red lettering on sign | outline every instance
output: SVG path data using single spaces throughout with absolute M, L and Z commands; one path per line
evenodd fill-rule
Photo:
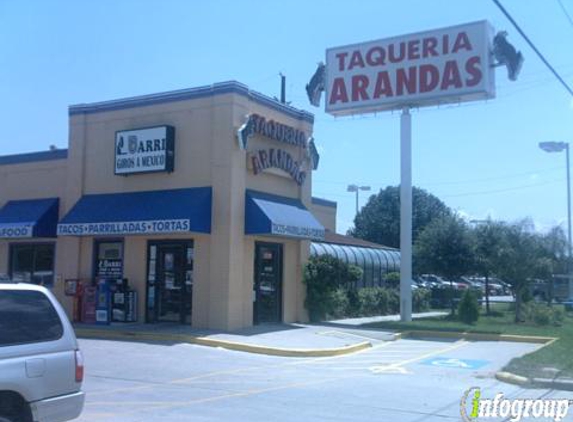
M 471 75 L 471 78 L 466 79 L 466 85 L 469 87 L 473 87 L 481 82 L 483 76 L 481 68 L 481 58 L 478 56 L 473 56 L 466 62 L 465 69 L 468 74 Z
M 419 77 L 420 93 L 424 93 L 432 91 L 438 86 L 439 80 L 439 71 L 437 67 L 433 65 L 421 65 L 419 69 Z
M 396 76 L 396 95 L 404 95 L 404 87 L 408 94 L 416 93 L 416 85 L 417 67 L 414 66 L 407 69 L 408 74 L 404 68 L 397 69 Z
M 368 76 L 363 75 L 354 75 L 352 78 L 352 101 L 369 100 L 368 95 L 366 90 L 369 84 Z
M 472 51 L 472 47 L 468 36 L 465 32 L 460 32 L 457 36 L 452 49 L 452 53 L 454 54 L 458 52 L 459 50 L 464 49 L 468 51 Z
M 449 54 L 449 36 L 448 34 L 444 34 L 442 38 L 442 55 L 446 55 Z
M 437 53 L 436 47 L 438 43 L 438 40 L 434 37 L 423 38 L 422 49 L 422 54 L 424 58 L 432 56 L 438 56 L 438 51 Z
M 355 50 L 352 54 L 348 68 L 349 71 L 355 67 L 357 67 L 364 68 L 365 66 L 362 56 L 359 50 Z
M 393 92 L 392 87 L 389 76 L 387 71 L 383 71 L 378 73 L 374 92 L 373 99 L 377 99 L 383 96 L 389 97 L 393 97 Z
M 338 102 L 346 103 L 349 101 L 344 79 L 340 77 L 334 79 L 332 89 L 332 93 L 329 102 L 331 104 L 335 104 Z
M 455 60 L 451 60 L 446 62 L 445 66 L 441 85 L 440 90 L 447 90 L 451 86 L 457 88 L 461 88 L 463 84 L 461 78 L 459 69 Z
M 366 55 L 366 60 L 367 64 L 371 66 L 384 65 L 385 57 L 385 50 L 381 47 L 374 47 L 369 50 L 368 51 Z
M 338 65 L 339 71 L 344 71 L 345 67 L 345 58 L 347 57 L 348 53 L 346 52 L 342 53 L 339 53 L 335 55 L 339 62 L 339 67 Z
M 406 53 L 406 46 L 404 42 L 399 43 L 399 55 L 396 55 L 396 45 L 394 44 L 390 44 L 388 48 L 389 61 L 392 63 L 396 63 L 401 61 L 404 60 Z
M 420 58 L 419 49 L 420 40 L 413 40 L 408 42 L 408 60 L 415 60 Z

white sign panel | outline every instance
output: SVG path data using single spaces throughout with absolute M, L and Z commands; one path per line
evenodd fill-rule
M 324 229 L 287 225 L 272 223 L 271 233 L 275 235 L 289 236 L 301 238 L 324 239 L 325 233 Z
M 152 233 L 165 233 L 190 232 L 190 220 L 186 219 L 176 219 L 172 220 L 137 221 L 127 222 L 88 223 L 58 224 L 57 235 L 80 236 L 105 235 L 151 234 Z
M 486 20 L 462 25 L 359 44 L 328 49 L 326 53 L 326 112 L 335 115 L 340 115 L 396 109 L 407 106 L 414 107 L 487 99 L 495 97 L 494 80 L 494 70 L 492 66 L 490 41 L 494 32 Z
M 29 238 L 33 236 L 33 232 L 34 224 L 0 224 L 0 238 Z
M 169 172 L 173 171 L 174 157 L 174 128 L 170 126 L 160 126 L 150 128 L 122 131 L 116 132 L 115 147 L 115 174 L 122 175 L 137 173 L 158 172 L 166 171 Z

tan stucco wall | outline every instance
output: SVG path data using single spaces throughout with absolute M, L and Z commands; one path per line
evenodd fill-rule
M 298 199 L 311 209 L 311 174 L 309 162 L 304 149 L 255 135 L 249 142 L 248 151 L 241 151 L 236 140 L 236 129 L 244 123 L 246 114 L 254 113 L 312 134 L 312 125 L 270 108 L 237 94 L 226 94 L 202 98 L 86 114 L 75 114 L 69 117 L 70 132 L 68 159 L 61 162 L 36 163 L 32 165 L 18 165 L 12 170 L 20 177 L 0 171 L 0 181 L 7 181 L 0 186 L 0 201 L 13 197 L 17 199 L 57 196 L 61 198 L 61 216 L 65 215 L 83 195 L 212 186 L 212 233 L 165 236 L 124 236 L 124 275 L 139 293 L 138 313 L 140 322 L 144 321 L 145 310 L 147 242 L 151 239 L 193 239 L 195 251 L 192 324 L 199 328 L 234 329 L 253 325 L 254 244 L 256 240 L 282 243 L 284 247 L 283 278 L 283 315 L 286 322 L 306 320 L 302 274 L 303 263 L 308 257 L 309 242 L 284 238 L 244 236 L 245 189 L 253 189 Z M 114 176 L 115 131 L 169 124 L 175 128 L 175 169 L 173 173 L 136 174 L 127 176 Z M 71 300 L 63 296 L 63 280 L 70 278 L 90 279 L 93 274 L 93 237 L 59 237 L 56 251 L 56 292 L 67 309 L 71 311 Z M 287 151 L 297 160 L 305 163 L 306 180 L 300 187 L 288 175 L 266 172 L 255 176 L 247 163 L 249 150 L 279 148 Z M 6 243 L 0 240 L 0 274 L 6 265 Z M 16 189 L 18 179 L 30 181 L 24 193 Z
M 328 206 L 315 203 L 311 203 L 310 210 L 312 213 L 325 228 L 330 231 L 336 233 L 336 207 Z

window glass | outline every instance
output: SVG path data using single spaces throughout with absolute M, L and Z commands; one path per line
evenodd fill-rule
M 34 291 L 10 290 L 0 290 L 0 347 L 4 346 L 47 341 L 60 339 L 63 334 L 63 327 L 59 317 L 48 298 L 43 293 Z
M 25 282 L 29 282 L 46 286 L 52 286 L 54 278 L 54 244 L 28 244 L 24 245 L 14 244 L 10 246 L 12 259 L 11 266 L 11 277 L 16 281 Z

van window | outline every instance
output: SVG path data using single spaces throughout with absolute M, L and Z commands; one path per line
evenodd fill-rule
M 0 290 L 0 347 L 4 346 L 56 340 L 63 336 L 63 327 L 59 316 L 47 296 L 38 291 L 14 290 Z

